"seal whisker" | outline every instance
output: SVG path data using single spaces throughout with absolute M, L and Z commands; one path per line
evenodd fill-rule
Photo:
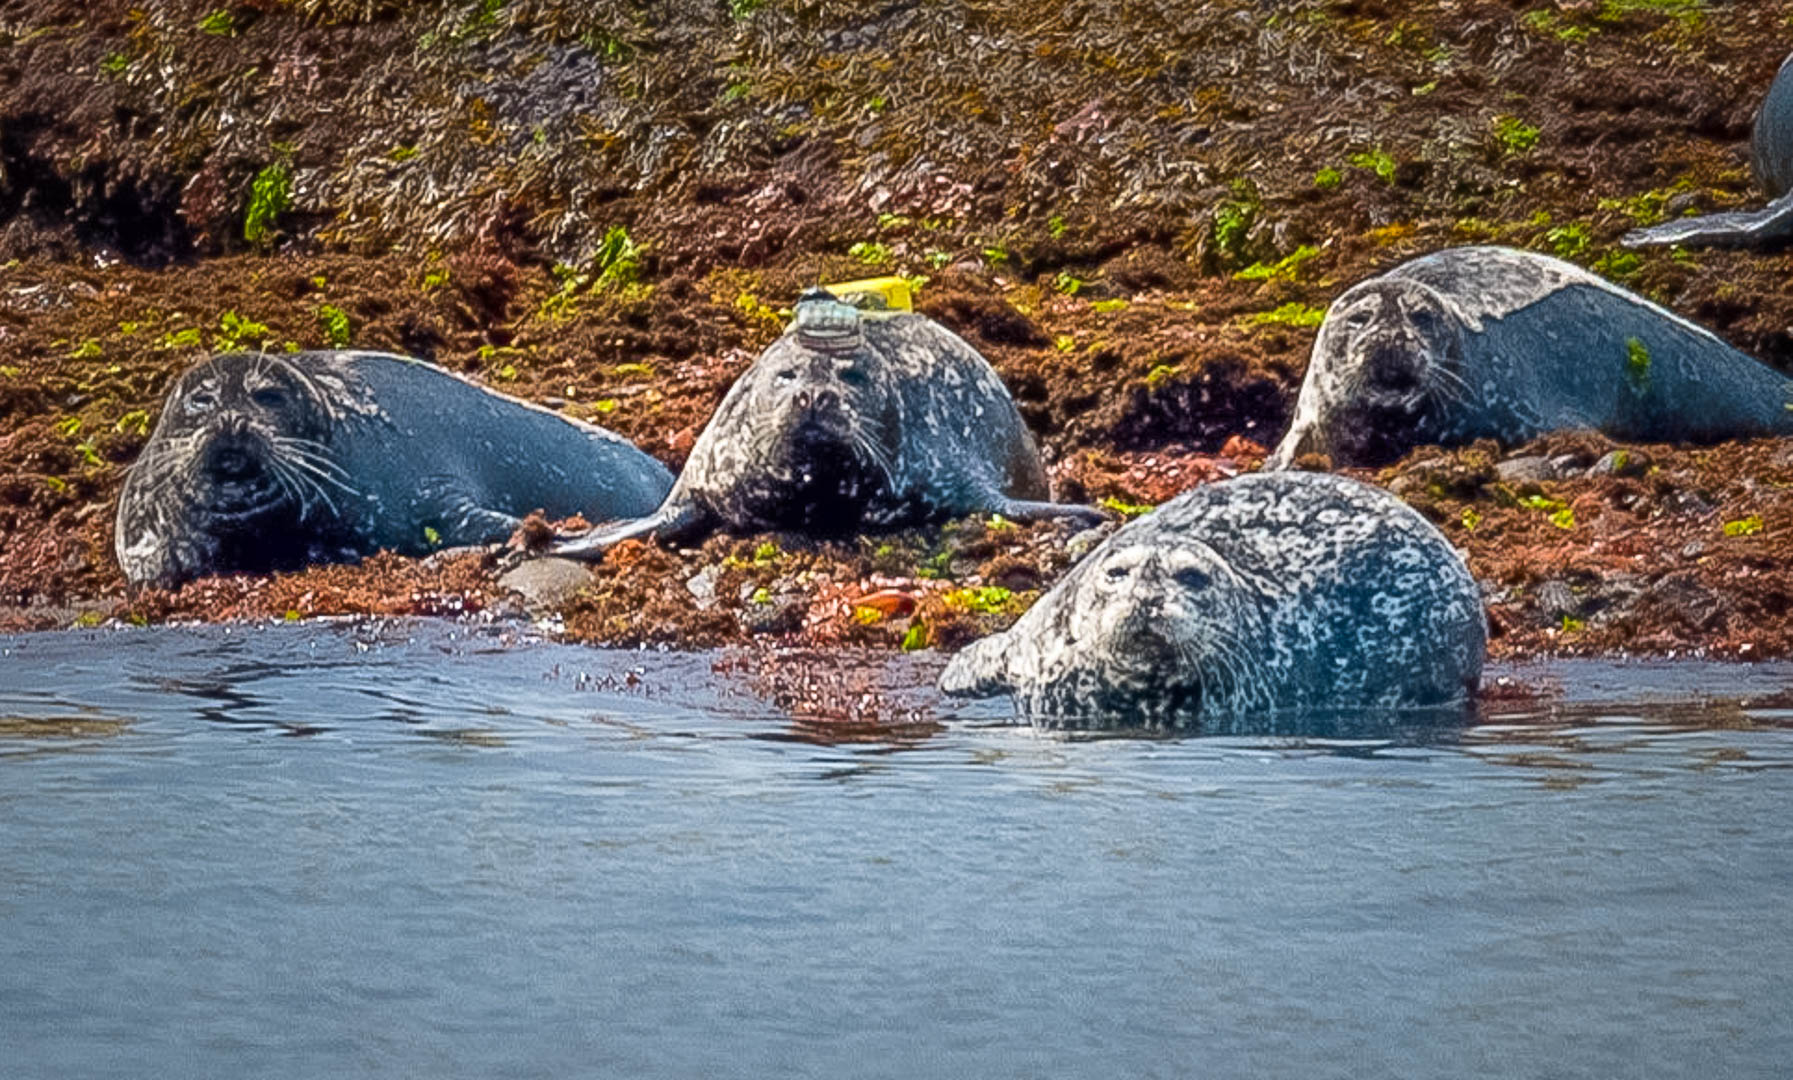
M 347 483 L 329 475 L 319 472 L 311 465 L 298 458 L 289 458 L 280 463 L 280 467 L 290 471 L 296 480 L 300 480 L 316 491 L 330 508 L 333 514 L 339 515 L 339 510 L 322 485 L 321 480 L 333 484 L 350 497 L 360 497 L 361 493 Z

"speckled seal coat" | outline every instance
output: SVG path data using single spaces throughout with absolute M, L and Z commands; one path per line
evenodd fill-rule
M 1628 233 L 1621 241 L 1628 246 L 1675 244 L 1690 246 L 1779 247 L 1793 241 L 1793 54 L 1782 63 L 1755 118 L 1752 140 L 1752 164 L 1756 180 L 1772 201 L 1763 209 L 1682 218 Z
M 167 396 L 158 424 L 123 486 L 115 528 L 115 553 L 130 583 L 170 585 L 208 573 L 292 569 L 309 563 L 352 560 L 382 549 L 417 555 L 441 547 L 502 541 L 532 509 L 563 518 L 578 512 L 600 520 L 644 514 L 662 499 L 673 481 L 667 468 L 612 432 L 494 392 L 419 360 L 373 352 L 324 351 L 289 354 L 227 353 L 184 372 Z
M 620 540 L 652 533 L 663 539 L 689 538 L 719 526 L 737 531 L 778 530 L 825 536 L 910 525 L 984 510 L 1020 520 L 1059 516 L 1101 520 L 1096 510 L 1048 502 L 1048 484 L 1036 446 L 997 372 L 969 344 L 939 324 L 919 314 L 863 312 L 818 289 L 799 300 L 792 326 L 736 381 L 697 440 L 683 471 L 663 505 L 648 518 L 599 529 L 558 545 L 554 554 L 594 559 Z
M 1329 453 L 1335 465 L 1384 464 L 1417 444 L 1464 444 L 1484 436 L 1515 443 L 1558 429 L 1595 429 L 1620 439 L 1704 442 L 1793 432 L 1793 381 L 1727 344 L 1709 331 L 1566 262 L 1535 253 L 1495 247 L 1465 247 L 1420 257 L 1348 289 L 1331 304 L 1313 348 L 1289 431 L 1270 459 L 1269 468 L 1286 468 L 1304 451 Z
M 1094 550 L 1009 630 L 977 642 L 951 660 L 939 683 L 947 693 L 978 696 L 1011 693 L 1021 714 L 1041 726 L 1070 728 L 1137 725 L 1153 728 L 1197 727 L 1261 713 L 1444 706 L 1464 702 L 1477 686 L 1485 654 L 1486 624 L 1477 586 L 1456 551 L 1424 517 L 1381 489 L 1339 476 L 1304 473 L 1259 473 L 1191 490 L 1123 528 Z

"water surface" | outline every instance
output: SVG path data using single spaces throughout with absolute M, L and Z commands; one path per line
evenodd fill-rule
M 10 1077 L 281 1076 L 806 1076 L 1773 1077 L 1793 1058 L 1792 700 L 1793 665 L 1583 664 L 1501 670 L 1561 692 L 1542 702 L 1487 707 L 1477 723 L 1421 726 L 1369 719 L 1348 739 L 1295 732 L 1170 740 L 1062 740 L 1012 725 L 1002 703 L 962 706 L 935 697 L 927 660 L 792 660 L 769 673 L 753 658 L 586 650 L 525 642 L 504 632 L 418 624 L 0 636 L 0 1039 Z M 793 716 L 793 703 L 812 698 L 828 716 Z

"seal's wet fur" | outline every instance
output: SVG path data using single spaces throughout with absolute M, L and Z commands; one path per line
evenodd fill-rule
M 1478 588 L 1461 559 L 1435 527 L 1392 495 L 1348 478 L 1310 473 L 1253 474 L 1189 491 L 1121 529 L 1087 556 L 1009 630 L 977 642 L 956 656 L 940 677 L 943 691 L 964 695 L 1012 694 L 1021 715 L 1044 727 L 1205 728 L 1267 713 L 1444 707 L 1465 703 L 1478 685 L 1488 635 Z
M 1793 241 L 1793 54 L 1782 63 L 1755 118 L 1752 137 L 1752 165 L 1756 181 L 1773 201 L 1759 210 L 1722 213 L 1682 218 L 1627 233 L 1620 242 L 1631 247 L 1667 244 L 1767 248 L 1783 247 Z
M 654 534 L 663 539 L 688 539 L 718 526 L 737 531 L 787 531 L 821 537 L 910 525 L 984 510 L 1020 520 L 1057 516 L 1101 520 L 1097 510 L 1049 503 L 1047 479 L 1035 444 L 998 374 L 968 343 L 927 317 L 916 314 L 863 312 L 820 289 L 801 297 L 791 327 L 737 380 L 700 436 L 665 504 L 643 520 L 605 527 L 560 544 L 554 554 L 594 559 L 623 538 Z
M 504 540 L 530 510 L 607 519 L 644 514 L 663 498 L 673 479 L 664 466 L 611 432 L 502 395 L 420 361 L 379 352 L 324 351 L 290 354 L 226 353 L 184 372 L 168 394 L 159 422 L 123 486 L 115 529 L 115 553 L 130 583 L 170 585 L 208 573 L 288 570 L 312 563 L 353 560 L 382 549 L 418 555 L 436 548 Z
M 1793 432 L 1793 382 L 1697 325 L 1562 260 L 1530 252 L 1492 247 L 1467 247 L 1426 255 L 1348 289 L 1331 304 L 1315 342 L 1289 430 L 1267 467 L 1288 468 L 1303 452 L 1326 452 L 1335 465 L 1384 465 L 1417 444 L 1458 445 L 1488 436 L 1511 444 L 1559 429 L 1595 429 L 1619 439 L 1704 442 Z

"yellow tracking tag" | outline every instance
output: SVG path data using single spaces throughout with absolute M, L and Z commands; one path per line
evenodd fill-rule
M 890 276 L 825 285 L 821 287 L 842 301 L 865 309 L 883 309 L 893 311 L 913 311 L 911 291 L 907 280 L 897 276 Z

